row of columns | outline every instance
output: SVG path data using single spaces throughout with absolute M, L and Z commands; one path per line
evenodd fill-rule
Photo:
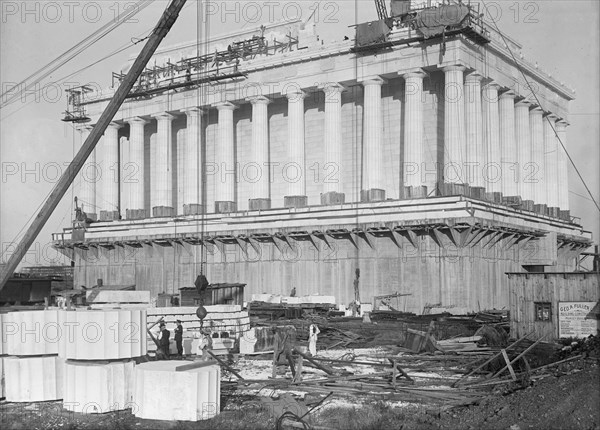
M 445 161 L 443 182 L 468 184 L 492 195 L 519 196 L 524 200 L 568 210 L 566 156 L 558 144 L 552 123 L 564 142 L 566 123 L 551 115 L 545 117 L 541 109 L 524 100 L 517 100 L 514 92 L 504 91 L 492 81 L 483 86 L 483 76 L 475 71 L 465 75 L 466 68 L 462 66 L 449 66 L 442 69 L 445 75 L 444 114 L 444 141 Z M 422 197 L 432 194 L 438 184 L 430 175 L 416 174 L 414 170 L 425 164 L 423 79 L 428 75 L 424 70 L 418 69 L 401 75 L 405 81 L 405 113 L 402 193 L 405 198 Z M 380 201 L 385 199 L 385 183 L 383 139 L 383 118 L 381 92 L 385 80 L 376 76 L 361 81 L 364 88 L 363 151 L 361 201 Z M 236 211 L 234 123 L 233 114 L 237 106 L 229 102 L 215 104 L 218 114 L 218 134 L 214 161 L 221 170 L 216 185 L 215 211 L 220 214 Z M 152 177 L 152 216 L 174 216 L 172 172 L 172 120 L 176 117 L 166 112 L 152 116 L 158 121 Z M 298 88 L 284 94 L 288 101 L 288 160 L 300 169 L 300 180 L 289 181 L 283 204 L 287 207 L 302 207 L 308 205 L 304 178 L 305 155 L 304 92 Z M 184 215 L 202 213 L 202 189 L 200 168 L 203 164 L 200 137 L 203 111 L 199 106 L 182 111 L 188 116 L 182 170 Z M 144 187 L 144 128 L 148 121 L 137 117 L 126 120 L 130 126 L 129 149 L 130 162 L 136 165 L 138 180 L 127 183 L 128 204 L 126 218 L 146 218 Z M 324 163 L 342 164 L 342 124 L 341 97 L 344 87 L 336 83 L 320 86 L 325 95 Z M 268 122 L 268 97 L 256 96 L 247 99 L 252 105 L 252 161 L 259 169 L 269 163 Z M 96 202 L 96 181 L 82 181 L 81 199 L 93 207 L 101 207 L 100 219 L 109 220 L 118 218 L 119 183 L 105 176 L 102 181 L 103 202 Z M 253 185 L 253 197 L 249 202 L 250 211 L 271 208 L 270 182 L 268 169 Z M 119 124 L 110 123 L 102 140 L 104 166 L 116 165 L 119 156 L 118 135 Z M 344 204 L 345 198 L 339 181 L 326 181 L 321 198 L 322 204 Z M 490 165 L 500 167 L 500 177 L 490 178 Z M 81 132 L 84 140 L 89 134 L 90 127 L 84 127 Z M 87 163 L 95 163 L 95 150 Z

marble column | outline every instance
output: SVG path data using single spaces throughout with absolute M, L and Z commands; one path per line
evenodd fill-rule
M 141 118 L 135 117 L 127 120 L 130 126 L 129 149 L 129 161 L 124 167 L 125 177 L 123 181 L 124 191 L 129 193 L 129 206 L 126 210 L 126 219 L 142 219 L 147 217 L 145 202 L 145 185 L 144 178 L 145 174 L 144 167 L 144 131 L 145 126 L 148 122 Z
M 444 183 L 459 184 L 466 184 L 465 169 L 466 154 L 465 123 L 464 108 L 465 110 L 464 95 L 463 73 L 466 67 L 455 65 L 441 68 L 445 74 L 444 97 L 444 142 L 446 154 L 444 165 Z M 452 189 L 452 194 L 458 192 L 458 189 Z
M 152 179 L 155 183 L 154 190 L 155 194 L 152 198 L 153 205 L 152 212 L 152 216 L 157 217 L 171 217 L 175 216 L 175 209 L 173 203 L 173 191 L 172 170 L 173 166 L 172 159 L 172 121 L 175 117 L 167 112 L 152 116 L 157 119 L 157 126 L 156 147 L 154 152 L 155 158 L 154 163 L 155 171 L 151 173 Z
M 217 174 L 215 194 L 215 213 L 229 213 L 237 211 L 237 206 L 235 192 L 236 177 L 235 154 L 234 129 L 233 113 L 237 106 L 229 102 L 222 102 L 215 105 L 218 111 L 218 129 L 217 146 L 215 155 L 215 159 L 218 171 Z
M 202 169 L 203 165 L 202 142 L 202 119 L 203 111 L 198 107 L 193 107 L 183 111 L 187 116 L 185 147 L 183 148 L 185 155 L 182 163 L 183 169 L 180 176 L 183 182 L 183 211 L 184 215 L 195 215 L 204 213 L 202 191 L 203 193 L 203 174 Z
M 326 172 L 333 172 L 333 175 L 326 174 L 323 186 L 323 192 L 321 195 L 321 205 L 343 204 L 345 201 L 345 195 L 342 191 L 342 116 L 341 106 L 342 94 L 345 88 L 341 85 L 336 83 L 330 83 L 320 87 L 325 92 L 324 107 L 325 112 L 324 129 L 325 158 L 323 160 L 323 167 Z
M 484 198 L 485 194 L 485 183 L 483 175 L 483 171 L 486 161 L 486 153 L 483 135 L 483 121 L 482 108 L 481 87 L 482 75 L 477 72 L 470 72 L 465 79 L 465 113 L 466 147 L 465 178 L 471 189 L 471 196 L 477 198 Z
M 270 193 L 269 142 L 268 106 L 271 101 L 266 97 L 262 96 L 256 96 L 246 99 L 252 103 L 252 124 L 251 159 L 250 161 L 255 167 L 257 174 L 256 180 L 253 180 L 252 189 L 252 198 L 249 199 L 249 210 L 256 210 L 271 209 L 271 203 Z M 250 169 L 249 165 L 245 170 Z
M 363 156 L 361 202 L 372 202 L 385 200 L 383 161 L 383 140 L 382 136 L 383 128 L 383 122 L 381 92 L 381 87 L 386 81 L 378 76 L 377 77 L 366 79 L 361 82 L 364 88 L 363 125 Z
M 426 184 L 425 179 L 425 175 L 423 170 L 425 163 L 424 153 L 423 124 L 423 79 L 426 75 L 421 69 L 401 75 L 405 81 L 405 103 L 404 134 L 403 171 L 403 198 L 425 198 L 428 194 L 428 187 L 435 190 L 435 179 L 432 183 Z
M 518 194 L 522 199 L 521 207 L 533 212 L 534 188 L 531 175 L 535 167 L 532 161 L 532 157 L 529 112 L 531 103 L 526 100 L 521 100 L 515 104 L 515 134 L 517 149 L 518 171 Z
M 546 173 L 543 122 L 543 112 L 541 108 L 537 107 L 533 107 L 530 111 L 530 130 L 532 149 L 532 160 L 534 167 L 532 172 L 532 176 L 534 191 L 534 210 L 539 213 L 545 214 L 547 207 L 547 191 L 545 177 Z
M 102 200 L 100 203 L 100 221 L 109 221 L 118 220 L 120 211 L 119 204 L 119 143 L 118 132 L 121 125 L 111 121 L 105 132 L 102 141 L 103 150 L 102 179 Z
M 486 164 L 482 170 L 483 178 L 485 185 L 487 199 L 498 203 L 502 203 L 501 188 L 501 159 L 499 123 L 498 96 L 498 92 L 499 86 L 492 82 L 484 86 L 482 93 L 483 132 L 487 156 Z
M 307 94 L 297 89 L 293 89 L 284 94 L 288 100 L 288 161 L 283 167 L 283 178 L 288 184 L 288 192 L 284 199 L 284 207 L 304 207 L 308 205 L 308 199 L 306 192 L 305 140 L 304 99 Z
M 556 129 L 560 142 L 557 138 L 558 164 L 558 199 L 559 197 L 558 205 L 560 209 L 560 217 L 565 220 L 570 220 L 569 207 L 568 165 L 569 161 L 563 145 L 566 149 L 567 143 L 566 129 L 569 124 L 566 120 L 561 120 L 556 123 Z
M 518 194 L 518 174 L 519 170 L 517 149 L 516 145 L 515 122 L 515 109 L 514 105 L 515 95 L 512 91 L 504 91 L 499 98 L 499 112 L 501 159 L 502 174 L 501 183 L 501 191 L 504 197 L 505 203 L 519 203 L 517 198 Z
M 78 204 L 86 214 L 89 219 L 97 220 L 96 184 L 101 179 L 101 173 L 96 162 L 96 148 L 90 154 L 79 173 L 80 181 L 80 186 L 78 196 Z M 84 125 L 79 128 L 83 145 L 90 134 L 93 128 L 91 125 Z
M 546 197 L 550 216 L 559 217 L 559 198 L 557 190 L 559 186 L 558 179 L 558 163 L 557 138 L 554 129 L 556 120 L 559 118 L 550 112 L 543 119 L 543 125 L 545 165 L 546 166 L 545 175 L 545 179 L 547 192 Z

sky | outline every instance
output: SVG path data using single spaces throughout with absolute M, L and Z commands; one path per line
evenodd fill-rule
M 50 75 L 32 90 L 0 110 L 0 241 L 1 263 L 5 261 L 63 171 L 74 156 L 81 143 L 71 124 L 60 121 L 67 104 L 64 89 L 89 83 L 105 88 L 111 85 L 111 72 L 120 70 L 142 45 L 131 46 L 133 41 L 145 36 L 155 25 L 168 2 L 158 0 L 141 10 L 142 2 L 106 0 L 92 1 L 0 1 L 0 81 L 2 93 L 57 57 L 126 10 L 137 7 L 141 9 L 138 14 Z M 570 105 L 570 126 L 567 133 L 567 148 L 578 170 L 597 201 L 600 194 L 600 125 L 599 62 L 600 42 L 600 2 L 583 0 L 509 1 L 486 1 L 488 18 L 494 18 L 500 30 L 522 44 L 524 56 L 576 91 L 576 98 Z M 350 25 L 376 19 L 374 0 L 313 1 L 208 2 L 210 35 L 216 35 L 297 17 L 307 20 L 311 14 L 323 41 L 340 40 L 354 32 Z M 71 225 L 74 193 L 69 191 L 56 209 L 22 263 L 26 265 L 69 263 L 51 248 L 52 235 Z M 600 233 L 600 215 L 574 168 L 569 166 L 569 192 L 572 216 L 579 217 L 584 228 L 592 232 L 596 244 Z M 197 39 L 198 2 L 189 0 L 183 12 L 162 45 L 171 45 Z M 124 52 L 109 56 L 122 47 Z M 86 70 L 70 76 L 82 68 Z

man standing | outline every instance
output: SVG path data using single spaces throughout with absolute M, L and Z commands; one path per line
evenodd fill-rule
M 157 352 L 157 358 L 160 360 L 169 360 L 169 352 L 170 340 L 169 342 L 170 335 L 170 331 L 166 327 L 164 322 L 160 324 L 160 331 L 158 339 L 159 344 L 159 348 Z
M 180 320 L 177 320 L 177 325 L 175 329 L 175 333 L 174 336 L 176 343 L 177 348 L 178 358 L 182 358 L 183 356 L 183 347 L 182 343 L 183 335 L 183 329 L 182 324 Z

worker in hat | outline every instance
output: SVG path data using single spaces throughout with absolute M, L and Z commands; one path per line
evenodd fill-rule
M 162 360 L 169 360 L 170 335 L 170 331 L 166 327 L 165 323 L 163 322 L 159 325 L 160 331 L 158 338 L 159 346 L 157 353 L 157 359 Z
M 182 342 L 183 338 L 183 328 L 182 323 L 180 320 L 176 320 L 177 325 L 174 332 L 174 336 L 176 344 L 177 350 L 178 358 L 182 358 L 183 356 L 183 346 Z

